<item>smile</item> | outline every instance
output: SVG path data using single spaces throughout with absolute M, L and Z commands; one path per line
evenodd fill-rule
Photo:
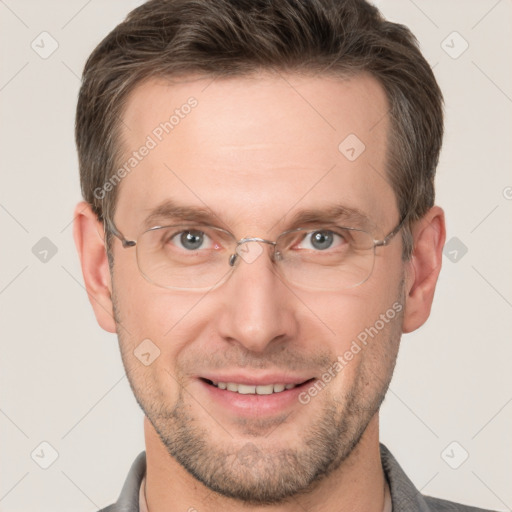
M 213 385 L 221 389 L 239 393 L 242 394 L 249 394 L 268 395 L 274 393 L 278 393 L 283 391 L 286 389 L 291 389 L 297 386 L 294 384 L 280 384 L 258 385 L 259 386 L 251 385 L 219 382 L 217 383 L 210 381 Z
M 205 382 L 222 390 L 225 390 L 241 394 L 247 394 L 268 395 L 276 393 L 280 393 L 286 390 L 289 390 L 302 385 L 312 380 L 310 379 L 300 384 L 285 384 L 279 383 L 263 385 L 253 385 L 230 382 L 215 382 L 208 379 L 204 379 Z

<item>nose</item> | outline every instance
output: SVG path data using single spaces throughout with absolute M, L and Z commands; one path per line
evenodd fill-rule
M 296 336 L 298 329 L 295 313 L 294 301 L 295 297 L 283 282 L 272 262 L 270 257 L 272 246 L 255 242 L 247 242 L 241 246 L 233 272 L 227 282 L 217 290 L 222 294 L 219 322 L 219 334 L 226 340 L 238 343 L 248 350 L 255 352 L 264 352 L 270 344 Z

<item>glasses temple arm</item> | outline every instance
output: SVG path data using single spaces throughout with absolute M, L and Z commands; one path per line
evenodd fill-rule
M 402 218 L 395 228 L 387 235 L 384 239 L 375 241 L 375 246 L 387 246 L 390 241 L 402 228 L 409 214 L 409 212 L 405 213 Z
M 103 222 L 104 227 L 104 231 L 106 234 L 108 230 L 109 231 L 120 240 L 124 248 L 136 246 L 136 241 L 131 240 L 127 240 L 124 236 L 116 227 L 112 221 L 106 217 L 104 217 Z

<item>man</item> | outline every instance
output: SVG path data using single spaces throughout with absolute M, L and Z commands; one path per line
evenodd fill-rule
M 117 502 L 104 511 L 234 511 L 243 510 L 413 511 L 478 509 L 420 495 L 379 438 L 379 410 L 392 376 L 402 333 L 414 331 L 428 319 L 440 267 L 445 234 L 444 211 L 434 204 L 434 179 L 443 133 L 442 96 L 430 68 L 407 28 L 383 20 L 376 8 L 362 1 L 296 0 L 257 1 L 152 0 L 133 11 L 95 50 L 86 64 L 77 110 L 76 136 L 84 201 L 77 206 L 74 234 L 87 290 L 100 327 L 118 335 L 123 363 L 134 394 L 143 411 L 146 449 L 135 461 Z

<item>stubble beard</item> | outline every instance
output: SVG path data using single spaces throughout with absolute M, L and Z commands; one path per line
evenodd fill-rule
M 350 389 L 336 395 L 329 392 L 329 385 L 313 401 L 325 399 L 325 405 L 305 429 L 300 444 L 294 448 L 278 445 L 266 450 L 271 440 L 280 436 L 280 444 L 286 441 L 287 422 L 293 422 L 293 414 L 307 414 L 308 405 L 297 407 L 290 415 L 273 419 L 274 425 L 261 419 L 246 423 L 243 433 L 252 436 L 252 441 L 237 439 L 233 434 L 231 443 L 218 444 L 215 440 L 215 434 L 190 413 L 191 407 L 195 402 L 190 396 L 183 382 L 179 382 L 179 395 L 174 406 L 167 406 L 165 394 L 138 377 L 132 352 L 122 348 L 131 346 L 122 328 L 117 329 L 122 358 L 130 386 L 137 402 L 154 428 L 168 452 L 186 471 L 212 491 L 226 497 L 251 505 L 267 505 L 284 504 L 299 496 L 311 493 L 321 481 L 338 469 L 355 449 L 373 417 L 377 414 L 384 398 L 393 374 L 401 335 L 403 310 L 372 343 L 384 344 L 388 351 L 377 374 L 370 364 L 362 362 Z M 117 325 L 121 321 L 113 290 L 114 316 Z M 366 390 L 370 381 L 379 382 L 369 397 Z M 403 279 L 397 300 L 403 305 Z M 257 432 L 260 427 L 262 432 L 271 430 L 270 434 L 258 436 Z M 212 418 L 213 429 L 223 428 Z M 322 395 L 331 397 L 329 402 Z M 334 378 L 330 386 L 337 384 Z

